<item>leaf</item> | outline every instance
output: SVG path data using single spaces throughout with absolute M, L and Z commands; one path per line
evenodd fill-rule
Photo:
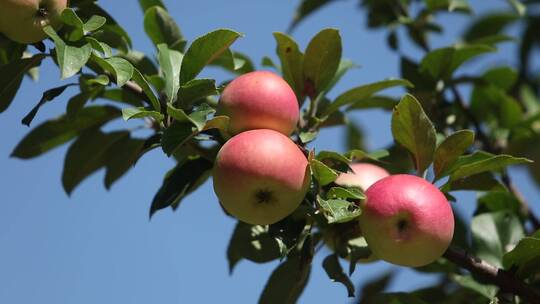
M 533 235 L 522 238 L 514 248 L 503 256 L 503 264 L 506 269 L 510 269 L 513 267 L 517 267 L 517 277 L 524 279 L 536 275 L 540 270 L 540 231 L 536 231 Z
M 155 46 L 159 46 L 161 44 L 166 44 L 169 49 L 175 50 L 181 52 L 183 51 L 183 44 L 179 42 L 183 40 L 183 38 L 180 29 L 174 20 L 164 8 L 160 6 L 154 6 L 145 10 L 144 17 L 144 28 L 147 35 L 152 41 Z
M 222 52 L 226 51 L 233 42 L 241 36 L 241 34 L 228 29 L 218 29 L 218 30 L 208 33 L 194 40 L 186 52 L 182 62 L 180 78 L 180 83 L 184 84 L 193 79 L 201 72 L 204 67 L 220 56 Z
M 227 70 L 236 74 L 242 74 L 254 71 L 255 69 L 252 61 L 247 55 L 236 52 L 231 51 L 229 47 L 229 49 L 225 50 L 222 54 L 211 62 L 210 65 L 221 67 Z
M 299 137 L 302 143 L 306 144 L 316 139 L 319 133 L 320 132 L 314 131 L 310 131 L 306 132 L 302 131 L 301 133 L 300 131 Z
M 84 24 L 82 20 L 80 18 L 75 12 L 72 8 L 67 8 L 62 11 L 60 18 L 61 17 L 62 22 L 73 27 L 73 29 L 70 34 L 69 36 L 69 40 L 72 41 L 76 41 L 80 39 L 84 36 L 83 26 Z
M 80 47 L 76 47 L 67 45 L 57 34 L 51 26 L 45 26 L 43 29 L 46 34 L 54 41 L 56 49 L 56 58 L 60 68 L 61 72 L 61 79 L 65 79 L 77 74 L 90 58 L 92 48 L 89 42 Z
M 382 294 L 387 287 L 391 281 L 394 273 L 390 272 L 387 272 L 371 281 L 366 283 L 362 288 L 361 292 L 359 293 L 360 297 L 355 303 L 369 304 L 373 304 L 378 303 L 374 300 L 378 295 Z
M 148 75 L 155 75 L 159 73 L 154 61 L 147 57 L 144 53 L 136 51 L 131 51 L 128 53 L 121 53 L 116 56 L 123 58 L 127 60 L 137 69 L 143 74 Z
M 229 270 L 231 274 L 235 266 L 241 259 L 246 259 L 256 263 L 264 263 L 281 258 L 280 250 L 276 239 L 270 235 L 268 226 L 251 225 L 238 221 L 230 240 L 227 250 L 227 256 L 229 263 Z
M 270 304 L 274 303 L 287 304 L 292 304 L 297 303 L 297 301 L 301 295 L 306 285 L 310 275 L 311 267 L 302 267 L 302 262 L 300 256 L 296 256 L 288 257 L 286 261 L 282 263 L 273 271 L 262 292 L 258 303 L 263 304 Z
M 466 0 L 424 0 L 428 9 L 433 11 L 440 10 L 447 10 L 450 12 L 454 11 L 459 10 L 467 12 L 471 12 L 471 9 Z
M 134 81 L 141 87 L 143 91 L 150 101 L 151 104 L 155 110 L 160 111 L 161 108 L 160 103 L 158 99 L 152 90 L 149 84 L 144 75 L 142 75 L 140 71 L 138 69 L 134 69 L 133 74 L 133 81 Z
M 506 27 L 519 19 L 517 15 L 507 12 L 497 12 L 478 17 L 466 31 L 463 35 L 466 41 L 470 42 L 477 41 L 484 38 L 501 34 Z
M 520 16 L 524 16 L 527 10 L 527 8 L 521 1 L 517 0 L 507 0 L 507 1 L 514 9 L 518 14 Z
M 110 133 L 103 133 L 96 129 L 92 129 L 83 133 L 79 137 L 69 148 L 66 154 L 64 162 L 64 167 L 62 175 L 62 184 L 67 194 L 70 195 L 76 186 L 80 184 L 84 179 L 99 169 L 105 166 L 106 162 L 105 154 L 110 146 L 122 138 L 126 137 L 129 133 L 125 131 L 114 132 Z
M 213 165 L 210 161 L 203 158 L 197 158 L 193 159 L 187 159 L 179 164 L 166 175 L 162 185 L 154 197 L 150 209 L 150 219 L 156 211 L 175 205 L 178 206 L 183 198 L 193 191 L 206 180 Z
M 93 15 L 85 24 L 84 22 L 83 28 L 84 34 L 87 35 L 101 28 L 106 22 L 106 18 L 97 15 Z
M 324 92 L 329 92 L 339 81 L 345 74 L 345 73 L 351 69 L 360 67 L 356 64 L 355 63 L 348 59 L 341 59 L 340 63 L 334 76 L 328 85 L 324 90 Z
M 471 226 L 473 249 L 476 255 L 487 262 L 497 267 L 502 267 L 502 261 L 503 255 L 511 249 L 524 235 L 523 227 L 516 215 L 506 210 L 490 213 L 483 213 L 472 218 Z
M 110 73 L 114 76 L 116 80 L 116 84 L 120 87 L 124 86 L 133 76 L 134 71 L 134 67 L 130 62 L 125 59 L 117 57 L 113 57 L 105 59 L 103 59 L 94 55 L 92 58 L 98 65 L 106 71 Z
M 300 104 L 304 98 L 304 76 L 303 69 L 304 55 L 299 49 L 298 45 L 293 38 L 285 34 L 278 32 L 274 32 L 273 35 L 277 44 L 276 51 L 280 60 L 282 73 L 284 78 L 293 89 Z
M 359 189 L 354 188 L 332 187 L 327 193 L 326 195 L 327 199 L 348 199 L 361 200 L 366 198 L 365 194 Z
M 30 133 L 26 135 L 13 151 L 11 156 L 23 159 L 29 159 L 40 155 L 66 142 L 80 134 L 84 130 L 100 126 L 113 119 L 119 117 L 121 113 L 117 108 L 110 106 L 95 106 L 82 109 L 75 118 L 71 119 L 64 115 L 54 120 L 47 121 L 33 129 Z
M 145 141 L 140 139 L 134 139 L 127 136 L 112 144 L 103 157 L 105 159 L 106 171 L 104 182 L 106 189 L 110 189 L 113 183 L 117 181 L 121 177 L 133 166 L 141 154 Z
M 493 176 L 493 174 L 486 172 L 477 174 L 457 180 L 448 182 L 441 187 L 441 191 L 446 192 L 464 190 L 487 191 L 506 191 L 505 186 Z
M 421 104 L 411 95 L 407 94 L 402 98 L 400 102 L 393 111 L 391 126 L 394 139 L 411 153 L 415 160 L 416 168 L 420 174 L 425 171 L 432 162 L 436 144 L 436 133 L 433 125 L 423 110 Z
M 433 78 L 446 80 L 451 78 L 455 70 L 456 70 L 464 63 L 478 56 L 486 53 L 496 51 L 493 47 L 485 45 L 457 45 L 449 47 L 434 50 L 425 55 L 420 64 L 421 71 L 429 73 Z
M 166 8 L 162 0 L 139 0 L 139 5 L 140 5 L 143 12 L 147 12 L 146 11 L 154 6 L 156 6 L 166 9 Z
M 143 107 L 138 107 L 140 108 L 126 108 L 122 110 L 122 116 L 125 121 L 132 119 L 150 117 L 154 119 L 159 122 L 163 120 L 164 119 L 164 115 L 159 112 L 155 111 L 149 110 Z
M 307 47 L 305 52 L 303 64 L 304 81 L 306 87 L 305 91 L 312 99 L 326 89 L 334 77 L 340 63 L 342 52 L 342 45 L 340 35 L 337 29 L 324 29 L 313 37 Z
M 113 52 L 111 47 L 105 43 L 97 40 L 95 38 L 91 37 L 85 37 L 85 39 L 92 47 L 95 51 L 99 52 L 97 55 L 94 51 L 93 54 L 102 58 L 108 58 L 113 56 Z
M 179 92 L 180 103 L 182 106 L 182 108 L 188 108 L 196 101 L 205 97 L 219 94 L 215 85 L 215 80 L 211 79 L 193 79 L 180 87 Z
M 533 162 L 525 158 L 521 158 L 513 157 L 509 155 L 502 154 L 500 155 L 496 155 L 486 159 L 480 160 L 461 166 L 451 173 L 449 181 L 453 181 L 480 173 L 490 171 L 495 171 L 503 169 L 508 166 L 519 164 L 530 163 Z
M 190 122 L 175 122 L 166 129 L 163 134 L 161 141 L 161 145 L 164 152 L 169 156 L 175 153 L 175 151 L 193 137 L 195 133 L 193 124 Z
M 297 8 L 295 14 L 291 23 L 287 31 L 290 32 L 304 19 L 325 5 L 331 2 L 331 0 L 302 0 L 300 4 Z
M 338 174 L 333 170 L 318 160 L 314 159 L 309 162 L 311 163 L 310 164 L 311 172 L 320 185 L 326 185 L 332 182 L 337 178 Z
M 323 266 L 329 278 L 334 282 L 338 282 L 342 284 L 346 287 L 348 293 L 348 297 L 354 297 L 354 293 L 355 289 L 349 277 L 344 273 L 342 268 L 339 262 L 337 254 L 332 254 L 328 256 L 323 260 Z
M 459 130 L 449 136 L 436 148 L 434 158 L 434 168 L 435 180 L 439 179 L 441 173 L 450 165 L 458 159 L 474 142 L 474 132 L 470 130 Z
M 169 49 L 165 44 L 160 44 L 157 46 L 158 50 L 158 57 L 160 65 L 165 77 L 165 94 L 168 98 L 168 103 L 172 103 L 176 101 L 177 95 L 180 85 L 180 75 L 181 71 L 180 68 L 183 63 L 183 57 L 181 53 L 177 51 Z
M 30 126 L 30 124 L 41 107 L 42 106 L 46 103 L 53 100 L 55 98 L 62 94 L 66 88 L 67 88 L 76 84 L 68 84 L 66 85 L 65 85 L 48 90 L 43 93 L 42 97 L 36 106 L 22 119 L 22 124 L 27 125 L 25 126 Z
M 465 275 L 451 274 L 451 278 L 460 285 L 476 292 L 488 299 L 493 299 L 496 295 L 498 291 L 498 287 L 494 285 L 481 284 L 470 275 Z
M 329 224 L 336 223 L 344 223 L 356 219 L 361 213 L 361 209 L 354 204 L 348 201 L 341 199 L 333 199 L 325 200 L 320 197 L 317 197 L 317 202 L 321 208 L 325 217 Z
M 351 104 L 346 110 L 347 111 L 362 109 L 378 108 L 386 110 L 392 110 L 400 102 L 393 97 L 383 96 L 379 96 L 375 95 L 364 99 L 359 100 Z
M 8 108 L 15 96 L 19 88 L 25 73 L 34 67 L 39 66 L 41 62 L 46 56 L 43 54 L 39 54 L 28 58 L 23 58 L 11 61 L 4 65 L 0 66 L 0 114 Z
M 367 98 L 380 91 L 392 87 L 397 86 L 401 86 L 412 87 L 413 85 L 406 80 L 400 79 L 391 79 L 360 86 L 349 90 L 342 94 L 337 97 L 334 102 L 330 104 L 327 108 L 325 108 L 321 115 L 323 117 L 329 115 L 343 106 L 352 104 L 360 101 Z

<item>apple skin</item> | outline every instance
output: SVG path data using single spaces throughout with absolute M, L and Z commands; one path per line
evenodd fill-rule
M 58 20 L 61 13 L 68 5 L 68 0 L 0 0 L 0 32 L 4 34 L 9 39 L 19 43 L 27 44 L 39 42 L 47 37 L 42 28 L 47 25 L 51 25 L 57 29 L 61 24 Z
M 218 114 L 230 116 L 229 132 L 234 135 L 247 130 L 258 129 L 269 129 L 277 131 L 285 135 L 290 135 L 295 128 L 298 121 L 299 113 L 299 105 L 295 94 L 286 81 L 276 74 L 268 71 L 254 71 L 240 76 L 228 84 L 221 95 L 218 105 Z
M 447 249 L 452 239 L 454 230 L 454 219 L 452 209 L 446 198 L 440 190 L 424 179 L 413 175 L 401 174 L 383 178 L 368 188 L 360 217 L 360 227 L 372 252 L 379 258 L 391 263 L 404 266 L 417 267 L 429 264 L 441 256 Z
M 214 190 L 224 209 L 233 216 L 246 223 L 262 225 L 272 224 L 291 214 L 300 204 L 308 191 L 310 183 L 310 174 L 307 160 L 302 152 L 291 139 L 276 131 L 265 129 L 259 129 L 243 132 L 233 137 L 226 142 L 218 153 L 213 171 L 213 182 Z
M 386 170 L 376 165 L 368 163 L 355 163 L 350 165 L 350 166 L 353 171 L 352 173 L 341 173 L 338 177 L 334 182 L 338 185 L 348 187 L 358 187 L 365 191 L 373 184 L 379 180 L 390 175 Z

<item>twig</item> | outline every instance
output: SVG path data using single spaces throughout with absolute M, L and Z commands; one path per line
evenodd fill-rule
M 511 273 L 502 269 L 500 269 L 486 262 L 463 251 L 453 248 L 449 248 L 444 255 L 448 260 L 457 265 L 468 270 L 473 274 L 482 279 L 487 283 L 498 286 L 502 291 L 509 292 L 520 297 L 528 303 L 535 304 L 540 304 L 540 292 L 517 278 Z

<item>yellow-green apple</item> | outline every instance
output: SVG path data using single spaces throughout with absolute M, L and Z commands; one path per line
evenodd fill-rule
M 288 135 L 295 129 L 299 116 L 299 107 L 297 99 L 294 92 L 285 80 L 273 73 L 268 71 L 254 71 L 240 76 L 228 84 L 225 88 L 218 103 L 218 114 L 230 116 L 229 132 L 234 135 L 247 130 L 258 129 L 271 129 L 282 133 Z
M 373 184 L 377 181 L 381 179 L 390 175 L 386 170 L 376 165 L 368 163 L 355 163 L 350 165 L 353 172 L 351 173 L 341 173 L 335 181 L 336 184 L 347 187 L 358 187 L 365 191 Z
M 454 219 L 451 206 L 441 191 L 426 180 L 416 176 L 404 174 L 399 174 L 383 178 L 367 189 L 360 219 L 360 227 L 371 251 L 379 258 L 398 265 L 416 267 L 426 265 L 434 261 L 444 253 L 452 240 L 454 229 Z
M 213 180 L 214 190 L 224 209 L 232 215 L 246 223 L 263 225 L 275 223 L 292 213 L 301 203 L 309 188 L 310 178 L 307 159 L 295 143 L 286 136 L 276 131 L 267 129 L 258 129 L 243 132 L 229 139 L 222 147 L 218 153 L 213 171 Z
M 47 25 L 51 25 L 56 28 L 60 25 L 59 18 L 60 14 L 67 6 L 69 0 L 0 0 L 0 32 L 10 39 L 17 42 L 26 44 L 33 43 L 43 40 L 46 36 L 42 28 Z

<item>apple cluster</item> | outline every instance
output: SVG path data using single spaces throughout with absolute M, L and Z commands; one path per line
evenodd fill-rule
M 225 143 L 218 153 L 213 172 L 213 183 L 215 192 L 225 210 L 240 220 L 250 224 L 272 224 L 288 216 L 300 205 L 310 187 L 310 174 L 307 159 L 301 150 L 288 136 L 296 127 L 299 115 L 299 105 L 295 94 L 286 81 L 276 74 L 265 71 L 256 71 L 239 76 L 225 87 L 218 104 L 218 113 L 230 117 L 229 133 L 234 136 Z
M 0 33 L 4 34 L 9 39 L 19 43 L 27 44 L 39 42 L 47 37 L 43 30 L 44 26 L 50 25 L 57 28 L 61 25 L 59 18 L 62 12 L 67 6 L 69 0 L 0 0 Z
M 230 117 L 229 133 L 234 136 L 225 143 L 218 153 L 213 172 L 213 181 L 215 193 L 226 211 L 243 222 L 261 225 L 272 224 L 288 216 L 300 205 L 310 186 L 310 173 L 307 159 L 298 146 L 288 137 L 296 127 L 299 115 L 299 106 L 294 92 L 284 80 L 276 74 L 265 71 L 257 71 L 242 75 L 227 85 L 218 103 L 218 113 Z M 366 198 L 362 203 L 362 215 L 346 229 L 329 229 L 324 241 L 334 250 L 337 243 L 350 242 L 368 246 L 373 254 L 359 262 L 369 262 L 381 259 L 398 265 L 416 267 L 432 263 L 444 253 L 452 240 L 454 229 L 454 219 L 451 206 L 441 191 L 423 178 L 406 174 L 390 175 L 385 169 L 370 163 L 356 163 L 351 165 L 352 173 L 341 173 L 335 181 L 337 185 L 348 187 L 358 187 L 365 191 Z M 347 235 L 335 235 L 341 231 Z

